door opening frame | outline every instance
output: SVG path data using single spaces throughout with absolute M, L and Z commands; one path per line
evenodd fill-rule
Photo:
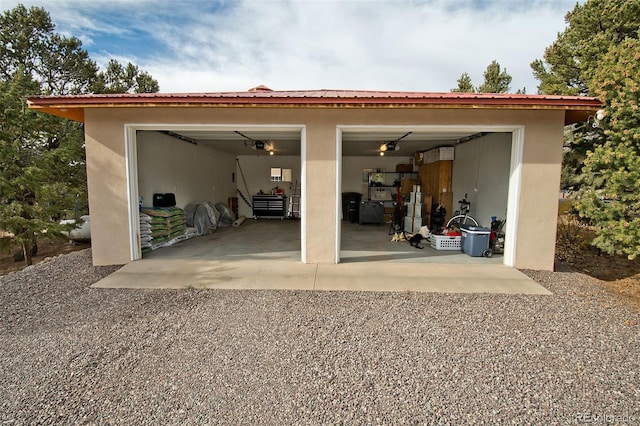
M 129 233 L 130 261 L 138 260 L 142 258 L 140 238 L 139 209 L 137 135 L 137 131 L 194 131 L 233 131 L 237 130 L 244 131 L 283 131 L 300 132 L 301 189 L 300 194 L 301 250 L 301 261 L 306 264 L 306 189 L 307 185 L 306 174 L 306 126 L 299 124 L 253 124 L 249 123 L 235 124 L 187 124 L 153 123 L 124 123 L 125 162 L 128 206 L 128 229 Z
M 424 132 L 465 132 L 478 133 L 482 132 L 495 133 L 511 133 L 511 152 L 505 236 L 505 246 L 503 258 L 503 264 L 511 267 L 515 266 L 517 241 L 517 234 L 519 215 L 519 203 L 521 191 L 522 162 L 523 158 L 525 129 L 525 125 L 492 125 L 488 126 L 470 125 L 414 125 L 409 124 L 405 125 L 374 126 L 368 125 L 337 125 L 336 130 L 336 216 L 335 251 L 334 255 L 335 263 L 340 263 L 341 231 L 341 196 L 342 156 L 343 132 L 373 132 L 378 131 L 383 132 L 394 131 L 401 132 L 409 130 Z

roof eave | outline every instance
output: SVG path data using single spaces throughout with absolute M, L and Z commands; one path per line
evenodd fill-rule
M 397 108 L 470 109 L 565 110 L 565 124 L 570 124 L 583 121 L 603 106 L 596 98 L 564 98 L 560 97 L 551 99 L 529 98 L 515 98 L 506 103 L 504 98 L 496 97 L 471 97 L 453 98 L 444 96 L 424 98 L 416 97 L 378 97 L 374 98 L 358 97 L 260 97 L 247 96 L 222 97 L 183 95 L 141 97 L 121 95 L 122 96 L 96 97 L 89 96 L 79 97 L 33 97 L 28 99 L 29 108 L 77 121 L 84 121 L 84 108 L 138 108 L 167 107 L 171 108 L 184 107 L 218 108 L 231 107 L 265 107 L 282 108 L 295 107 L 318 108 Z
M 80 122 L 84 122 L 84 107 L 72 106 L 48 106 L 46 107 L 38 105 L 29 104 L 29 108 L 38 111 L 50 114 L 56 116 Z

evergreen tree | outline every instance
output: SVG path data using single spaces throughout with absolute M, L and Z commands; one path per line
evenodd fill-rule
M 606 105 L 597 126 L 603 129 L 605 142 L 587 153 L 582 174 L 585 184 L 582 189 L 577 205 L 581 216 L 589 219 L 597 226 L 598 232 L 592 244 L 610 254 L 623 254 L 633 259 L 640 254 L 640 196 L 638 190 L 640 186 L 640 80 L 640 37 L 626 39 L 612 48 L 601 60 L 599 69 L 595 71 L 588 85 Z
M 101 71 L 98 75 L 92 89 L 94 93 L 153 93 L 158 92 L 159 88 L 158 82 L 148 73 L 139 69 L 139 67 L 129 62 L 126 67 L 114 60 L 110 60 L 105 71 Z
M 639 211 L 637 189 L 640 182 L 637 175 L 640 166 L 638 162 L 638 104 L 637 77 L 640 73 L 637 64 L 639 60 L 637 45 L 640 34 L 640 0 L 589 0 L 582 5 L 578 4 L 566 16 L 567 27 L 545 51 L 544 60 L 536 60 L 531 65 L 535 76 L 540 82 L 538 89 L 541 94 L 598 95 L 605 105 L 605 117 L 600 120 L 592 118 L 589 123 L 579 125 L 567 132 L 562 181 L 564 186 L 573 186 L 580 189 L 577 207 L 581 216 L 590 220 L 599 232 L 592 243 L 607 253 L 623 253 L 633 259 L 640 251 L 638 240 L 640 225 L 636 217 Z
M 83 127 L 80 123 L 28 110 L 25 97 L 36 95 L 62 95 L 87 93 L 94 88 L 99 88 L 97 67 L 83 48 L 79 39 L 56 34 L 49 15 L 43 8 L 19 6 L 0 15 L 0 230 L 11 232 L 22 246 L 26 264 L 31 264 L 31 249 L 40 235 L 54 236 L 64 229 L 58 221 L 71 215 L 78 200 L 86 200 L 86 180 Z M 127 90 L 157 91 L 157 82 L 148 74 L 129 64 L 124 75 L 117 75 L 104 87 L 111 92 L 127 86 Z M 119 69 L 116 61 L 110 63 L 111 69 Z M 127 80 L 131 75 L 135 84 Z
M 457 81 L 458 85 L 457 88 L 451 89 L 451 92 L 479 93 L 508 93 L 510 89 L 510 84 L 513 78 L 507 73 L 506 69 L 502 70 L 499 63 L 495 59 L 487 67 L 483 74 L 484 80 L 483 84 L 474 89 L 471 79 L 468 73 L 464 72 Z M 517 93 L 525 93 L 525 89 L 520 89 Z
M 507 73 L 506 69 L 502 70 L 499 63 L 494 59 L 487 67 L 487 68 L 483 75 L 484 77 L 484 83 L 477 88 L 478 93 L 509 93 L 512 77 Z
M 63 37 L 53 32 L 54 27 L 46 10 L 34 7 L 28 9 L 20 5 L 0 16 L 0 120 L 0 229 L 11 232 L 22 245 L 26 263 L 30 265 L 32 249 L 41 233 L 54 235 L 63 228 L 56 223 L 73 205 L 77 197 L 81 197 L 86 179 L 82 147 L 82 129 L 80 124 L 27 110 L 25 99 L 28 95 L 74 94 L 86 91 L 97 69 L 78 39 Z
M 637 32 L 640 21 L 640 2 L 636 0 L 588 0 L 584 5 L 577 4 L 565 17 L 568 27 L 545 51 L 543 60 L 538 59 L 531 64 L 535 76 L 540 82 L 538 92 L 546 94 L 581 95 L 594 95 L 594 91 L 590 89 L 588 82 L 598 68 L 600 61 L 612 46 L 616 46 L 626 38 L 637 38 Z
M 605 54 L 613 47 L 618 45 L 626 38 L 637 38 L 637 31 L 640 26 L 640 0 L 589 0 L 583 5 L 577 4 L 565 17 L 568 26 L 545 51 L 543 60 L 538 59 L 531 64 L 534 75 L 540 82 L 537 92 L 545 94 L 568 95 L 595 95 L 595 91 L 589 83 Z M 604 143 L 604 135 L 601 128 L 588 125 L 581 125 L 566 134 L 565 143 L 565 151 L 563 163 L 562 184 L 565 188 L 579 189 L 584 182 L 581 176 L 581 169 L 587 152 Z
M 464 72 L 461 76 L 457 81 L 458 85 L 456 88 L 451 89 L 451 92 L 459 92 L 474 93 L 475 89 L 472 83 L 471 78 L 468 73 Z

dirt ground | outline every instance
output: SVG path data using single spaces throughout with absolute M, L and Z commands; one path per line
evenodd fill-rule
M 590 276 L 599 279 L 603 287 L 621 296 L 638 309 L 640 309 L 640 257 L 630 261 L 626 256 L 611 256 L 590 245 L 595 231 L 577 222 L 575 218 L 560 209 L 561 213 L 558 219 L 558 229 L 556 245 L 556 263 L 561 263 Z
M 47 258 L 80 250 L 90 247 L 90 243 L 77 243 L 66 240 L 44 240 L 38 241 L 38 252 L 33 258 L 33 263 L 36 264 Z M 0 275 L 4 275 L 10 272 L 20 270 L 25 267 L 24 261 L 14 262 L 13 255 L 15 252 L 20 250 L 19 246 L 13 241 L 12 237 L 3 233 L 0 237 Z
M 640 261 L 636 259 L 632 261 L 623 256 L 611 256 L 601 253 L 589 244 L 590 238 L 593 233 L 587 228 L 577 223 L 569 216 L 561 213 L 558 223 L 558 236 L 556 246 L 556 263 L 560 263 L 578 271 L 599 279 L 603 287 L 619 295 L 640 310 Z M 33 259 L 34 264 L 42 261 L 47 258 L 90 247 L 90 243 L 76 243 L 63 240 L 44 240 L 39 242 L 37 255 Z M 19 249 L 9 236 L 3 234 L 0 238 L 0 276 L 24 268 L 24 262 L 14 262 L 12 254 Z

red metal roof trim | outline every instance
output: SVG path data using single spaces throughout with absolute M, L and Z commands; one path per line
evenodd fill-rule
M 387 104 L 464 105 L 545 106 L 600 108 L 602 104 L 597 98 L 577 96 L 505 94 L 446 92 L 404 92 L 382 91 L 331 90 L 287 91 L 272 91 L 263 89 L 244 92 L 186 93 L 98 94 L 42 97 L 28 97 L 29 104 L 43 107 L 62 104 L 70 106 L 130 105 L 159 104 L 274 104 L 316 104 L 320 105 L 335 104 L 345 105 L 356 104 L 382 105 Z

